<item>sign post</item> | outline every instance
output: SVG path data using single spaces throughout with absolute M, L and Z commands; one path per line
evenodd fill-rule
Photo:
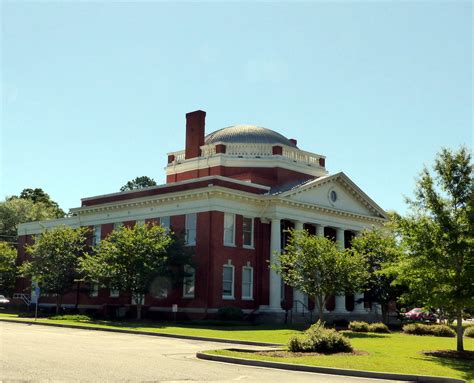
M 35 322 L 37 319 L 38 307 L 38 303 L 41 290 L 37 283 L 35 283 L 34 286 L 34 293 L 35 311 Z
M 178 306 L 177 304 L 173 304 L 172 306 L 172 310 L 175 323 L 176 322 L 176 318 L 178 310 Z

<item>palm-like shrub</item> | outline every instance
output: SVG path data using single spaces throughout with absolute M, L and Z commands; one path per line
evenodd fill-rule
M 380 333 L 390 333 L 390 331 L 388 327 L 384 323 L 378 322 L 377 323 L 373 323 L 369 325 L 369 332 Z
M 353 331 L 354 332 L 369 332 L 369 325 L 367 322 L 359 321 L 351 321 L 348 326 L 349 330 Z

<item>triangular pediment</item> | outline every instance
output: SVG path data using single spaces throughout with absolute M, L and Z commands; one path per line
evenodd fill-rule
M 344 174 L 341 172 L 333 175 L 321 177 L 279 194 L 280 198 L 288 199 L 294 201 L 356 214 L 380 218 L 387 218 L 385 211 L 381 208 Z

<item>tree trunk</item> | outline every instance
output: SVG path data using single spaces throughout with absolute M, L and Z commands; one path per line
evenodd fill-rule
M 388 324 L 388 305 L 386 304 L 381 304 L 382 316 L 382 321 L 384 324 Z
M 141 320 L 141 316 L 142 306 L 140 303 L 137 303 L 137 316 L 136 318 L 137 320 Z
M 463 342 L 463 336 L 462 317 L 462 308 L 457 306 L 456 311 L 456 316 L 457 324 L 456 328 L 457 336 L 457 351 L 464 351 Z
M 316 301 L 318 304 L 319 317 L 319 321 L 323 322 L 324 316 L 324 309 L 325 301 L 322 296 L 318 296 L 317 298 L 316 296 Z
M 56 315 L 59 315 L 60 312 L 61 302 L 60 300 L 61 298 L 59 294 L 57 294 L 56 299 Z

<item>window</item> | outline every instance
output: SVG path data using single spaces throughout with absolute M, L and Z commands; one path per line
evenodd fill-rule
M 116 298 L 119 297 L 120 294 L 119 290 L 115 289 L 110 289 L 110 297 Z
M 97 246 L 100 242 L 101 238 L 101 225 L 95 225 L 93 229 L 93 233 L 92 244 L 93 246 Z
M 249 218 L 245 217 L 243 219 L 243 246 L 246 247 L 253 248 L 253 218 Z
M 146 225 L 145 224 L 145 220 L 136 220 L 135 225 L 140 226 Z
M 91 297 L 93 298 L 98 297 L 99 287 L 100 286 L 96 283 L 95 283 L 91 285 L 90 296 Z
M 113 228 L 114 230 L 119 228 L 123 226 L 123 222 L 116 222 L 113 224 Z
M 196 230 L 197 216 L 196 212 L 191 214 L 186 214 L 186 245 L 190 246 L 196 244 Z
M 160 217 L 160 225 L 165 228 L 170 229 L 170 217 L 168 216 L 164 216 L 166 217 Z
M 193 298 L 195 295 L 195 270 L 191 267 L 187 265 L 184 268 L 185 275 L 183 279 L 183 297 L 188 298 Z
M 150 292 L 155 298 L 159 299 L 163 299 L 168 297 L 168 291 L 170 290 L 171 286 L 170 280 L 166 277 L 162 276 L 157 276 L 152 282 L 150 288 Z
M 229 245 L 234 246 L 235 244 L 235 215 L 233 214 L 225 213 L 224 218 L 224 245 Z
M 252 300 L 253 298 L 253 268 L 249 266 L 244 266 L 242 269 L 242 299 L 247 300 Z
M 223 276 L 222 291 L 222 295 L 223 299 L 234 299 L 234 266 L 230 265 L 224 265 L 223 268 Z

